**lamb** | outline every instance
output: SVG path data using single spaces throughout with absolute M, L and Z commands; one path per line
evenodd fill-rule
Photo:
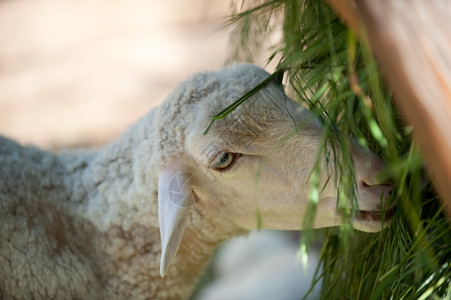
M 7 138 L 0 138 L 0 299 L 187 299 L 216 247 L 225 240 L 257 228 L 256 207 L 260 212 L 262 228 L 292 230 L 300 230 L 306 206 L 309 187 L 308 176 L 313 166 L 318 149 L 321 126 L 310 113 L 288 98 L 277 83 L 271 82 L 223 120 L 214 122 L 208 133 L 204 134 L 212 116 L 265 79 L 269 74 L 259 67 L 248 64 L 238 64 L 219 71 L 195 74 L 177 87 L 160 106 L 152 110 L 119 138 L 99 151 L 77 151 L 54 154 L 29 146 L 22 146 Z M 353 152 L 358 182 L 359 208 L 363 213 L 352 223 L 357 230 L 372 232 L 381 230 L 380 212 L 385 198 L 387 186 L 379 183 L 374 176 L 385 166 L 377 156 L 354 146 Z M 336 210 L 337 188 L 330 181 L 322 191 L 314 224 L 315 228 L 341 225 L 341 218 Z M 275 145 L 301 123 L 305 124 L 300 131 L 273 151 Z M 324 173 L 322 183 L 328 181 Z M 261 175 L 255 180 L 258 169 Z

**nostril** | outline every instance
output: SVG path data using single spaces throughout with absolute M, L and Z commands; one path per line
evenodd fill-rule
M 370 182 L 366 180 L 361 180 L 361 186 L 365 188 L 367 188 L 372 186 L 375 185 Z
M 379 182 L 375 180 L 362 179 L 360 183 L 361 187 L 366 188 L 376 187 L 380 187 L 390 191 L 391 193 L 392 189 L 393 191 L 394 185 L 393 183 L 388 181 L 386 182 Z

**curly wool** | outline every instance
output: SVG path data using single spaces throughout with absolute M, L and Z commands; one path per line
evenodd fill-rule
M 269 75 L 260 68 L 248 65 L 239 65 L 217 72 L 196 74 L 175 88 L 162 105 L 154 109 L 117 140 L 99 151 L 55 154 L 29 146 L 23 146 L 5 138 L 0 139 L 0 299 L 182 299 L 188 297 L 214 249 L 223 241 L 244 231 L 232 223 L 228 224 L 216 216 L 210 215 L 200 206 L 191 211 L 181 245 L 172 267 L 164 279 L 159 275 L 159 262 L 161 249 L 157 211 L 157 187 L 159 170 L 173 158 L 184 159 L 186 150 L 185 137 L 196 132 L 202 132 L 208 125 L 209 119 L 197 116 L 220 111 Z M 208 208 L 218 212 L 225 209 L 220 201 Z

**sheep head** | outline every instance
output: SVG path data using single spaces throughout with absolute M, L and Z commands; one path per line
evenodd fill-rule
M 224 119 L 216 121 L 207 134 L 203 134 L 213 116 L 269 76 L 264 70 L 253 65 L 241 64 L 216 72 L 194 76 L 189 85 L 192 91 L 184 98 L 187 109 L 178 125 L 184 127 L 184 144 L 176 159 L 162 170 L 159 183 L 159 218 L 163 252 L 160 272 L 163 277 L 176 252 L 183 234 L 187 212 L 193 207 L 210 208 L 221 207 L 221 216 L 238 227 L 247 230 L 257 229 L 256 208 L 260 212 L 262 229 L 301 230 L 308 203 L 308 195 L 310 187 L 309 176 L 314 166 L 320 145 L 322 126 L 310 112 L 288 98 L 276 83 L 271 83 L 258 92 Z M 391 187 L 377 181 L 376 176 L 384 167 L 384 163 L 375 154 L 366 152 L 352 141 L 351 149 L 356 171 L 358 203 L 358 217 L 353 220 L 353 227 L 362 231 L 375 232 L 382 230 L 381 213 Z M 332 180 L 328 180 L 329 174 L 325 171 L 321 174 L 320 185 L 325 187 L 321 190 L 313 228 L 339 226 L 344 223 L 337 207 L 337 189 Z M 322 166 L 333 173 L 333 162 L 323 162 Z

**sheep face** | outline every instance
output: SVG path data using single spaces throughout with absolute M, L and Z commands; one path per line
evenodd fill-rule
M 183 163 L 167 174 L 168 178 L 160 181 L 162 194 L 172 189 L 167 183 L 178 171 L 179 181 L 186 183 L 180 191 L 189 202 L 179 201 L 173 208 L 164 207 L 164 198 L 159 203 L 161 216 L 170 222 L 160 219 L 160 226 L 164 223 L 171 223 L 170 227 L 162 230 L 168 232 L 181 232 L 177 229 L 184 226 L 184 216 L 191 205 L 200 210 L 207 210 L 243 229 L 252 230 L 258 228 L 256 210 L 260 213 L 262 227 L 270 229 L 295 230 L 301 229 L 307 206 L 310 187 L 309 176 L 314 166 L 320 145 L 322 126 L 308 111 L 287 97 L 280 86 L 271 83 L 248 100 L 224 119 L 216 121 L 207 134 L 203 134 L 212 116 L 238 98 L 269 75 L 261 69 L 247 64 L 215 73 L 216 78 L 214 91 L 210 93 L 197 93 L 204 96 L 191 103 L 190 111 L 193 115 L 190 130 L 185 133 Z M 365 152 L 354 142 L 351 148 L 354 160 L 358 184 L 358 217 L 352 222 L 355 228 L 362 231 L 373 232 L 382 230 L 381 215 L 390 187 L 379 184 L 375 177 L 384 167 L 383 162 L 374 154 Z M 319 195 L 317 210 L 313 227 L 317 228 L 343 225 L 343 219 L 337 208 L 337 190 L 326 169 L 333 173 L 332 161 L 328 167 L 323 160 L 320 182 L 320 187 L 325 186 Z M 174 241 L 166 238 L 169 249 Z M 169 216 L 167 212 L 172 210 L 178 214 Z M 164 253 L 164 236 L 168 233 L 162 235 Z
M 288 99 L 276 85 L 271 85 L 243 106 L 234 111 L 228 120 L 217 120 L 208 135 L 194 134 L 188 139 L 190 154 L 195 160 L 201 173 L 191 170 L 204 181 L 197 186 L 203 186 L 201 201 L 219 201 L 229 208 L 231 218 L 238 226 L 250 230 L 257 228 L 256 209 L 261 215 L 262 227 L 270 229 L 295 230 L 301 229 L 308 202 L 308 194 L 310 190 L 309 176 L 313 168 L 319 150 L 322 128 L 309 111 L 301 108 L 298 104 Z M 374 154 L 365 152 L 354 142 L 351 148 L 357 173 L 359 217 L 353 221 L 353 226 L 360 231 L 374 232 L 382 230 L 381 211 L 390 189 L 387 185 L 380 185 L 375 176 L 384 168 L 383 162 Z M 329 175 L 326 169 L 333 172 L 333 161 L 328 167 L 323 160 L 320 185 L 325 187 L 320 193 L 317 211 L 313 226 L 317 228 L 342 225 L 343 219 L 337 208 L 337 188 L 334 184 L 333 175 L 328 182 Z M 266 116 L 259 116 L 258 111 L 264 111 Z

